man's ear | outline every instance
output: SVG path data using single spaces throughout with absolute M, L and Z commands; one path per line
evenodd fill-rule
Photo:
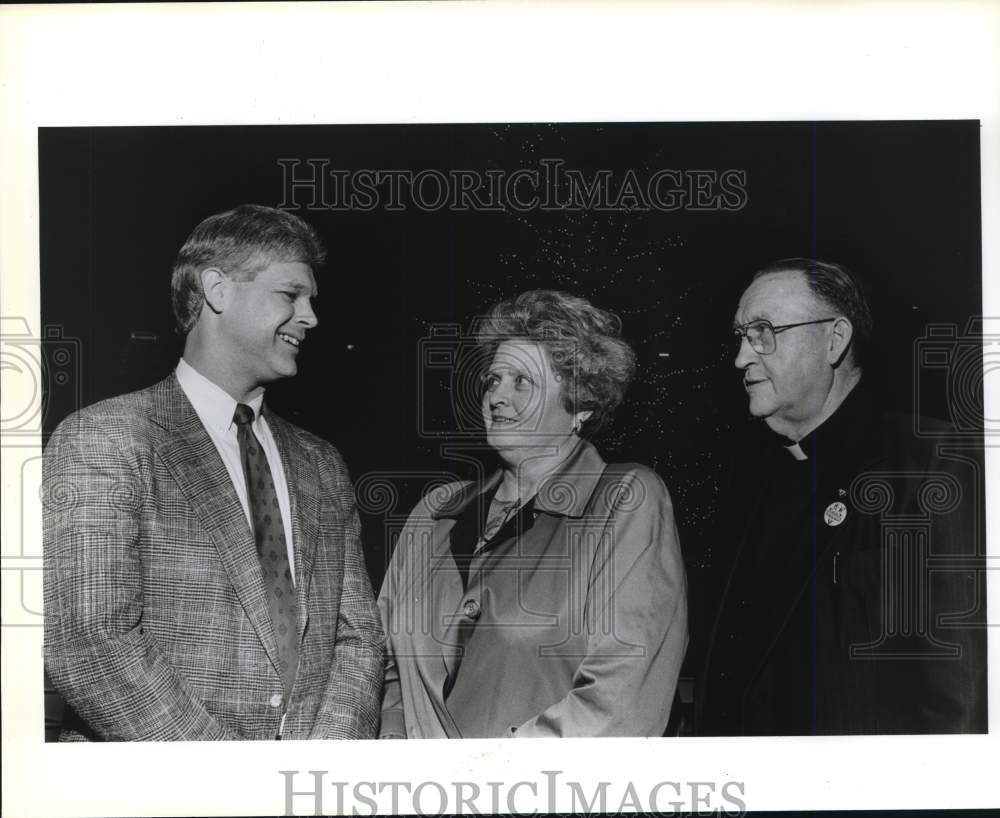
M 219 314 L 224 310 L 228 289 L 229 279 L 219 268 L 210 267 L 201 271 L 200 276 L 205 303 L 214 313 Z
M 839 317 L 833 323 L 829 338 L 827 357 L 828 363 L 835 367 L 841 364 L 850 346 L 853 336 L 853 324 L 845 317 Z

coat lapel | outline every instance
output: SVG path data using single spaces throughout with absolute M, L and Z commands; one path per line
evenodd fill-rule
M 209 533 L 244 611 L 259 636 L 272 663 L 278 668 L 277 646 L 254 538 L 228 472 L 212 440 L 172 374 L 154 388 L 154 421 L 170 433 L 156 447 L 157 454 L 176 482 L 204 529 Z
M 315 460 L 304 447 L 285 421 L 265 409 L 265 417 L 274 437 L 280 454 L 289 497 L 292 520 L 293 544 L 295 559 L 297 623 L 297 634 L 300 644 L 303 637 L 308 619 L 308 605 L 315 551 L 319 535 L 318 510 L 320 506 L 318 469 Z
M 440 648 L 445 674 L 441 690 L 442 704 L 459 665 L 464 651 L 461 629 L 463 618 L 463 605 L 467 580 L 462 579 L 458 561 L 465 561 L 466 572 L 486 513 L 483 495 L 489 493 L 500 483 L 501 473 L 496 472 L 484 482 L 465 484 L 447 503 L 447 507 L 437 512 L 434 539 L 434 561 L 440 564 L 452 563 L 455 571 L 440 571 L 435 579 L 435 610 L 443 618 L 443 638 Z
M 443 604 L 440 611 L 453 611 L 450 618 L 441 623 L 434 623 L 435 628 L 443 626 L 444 635 L 440 645 L 444 673 L 441 677 L 436 673 L 432 674 L 434 679 L 432 702 L 446 733 L 451 737 L 462 738 L 461 732 L 447 706 L 446 699 L 464 652 L 464 640 L 461 632 L 462 622 L 462 603 L 464 596 L 458 576 L 453 578 L 442 591 Z M 448 558 L 448 553 L 437 552 L 439 560 Z M 445 536 L 444 544 L 447 549 L 451 539 Z M 437 525 L 443 525 L 440 520 Z
M 444 703 L 444 688 L 448 672 L 446 655 L 450 650 L 444 612 L 456 609 L 461 601 L 461 581 L 451 563 L 448 532 L 453 524 L 451 519 L 432 510 L 430 516 L 410 519 L 402 537 L 397 545 L 387 582 L 394 583 L 386 625 L 387 631 L 399 630 L 404 634 L 405 655 L 411 657 L 424 689 L 438 719 L 443 736 L 461 739 L 461 734 Z M 457 503 L 464 504 L 465 486 L 458 492 Z M 429 727 L 430 737 L 438 737 L 437 732 Z M 453 501 L 454 495 L 445 499 L 446 506 Z
M 444 597 L 445 604 L 441 611 L 451 611 L 445 630 L 445 636 L 441 650 L 445 669 L 443 696 L 446 697 L 456 677 L 464 651 L 464 644 L 468 636 L 468 623 L 463 617 L 463 604 L 469 579 L 468 574 L 469 566 L 485 514 L 480 496 L 476 496 L 476 502 L 470 503 L 456 519 L 443 543 L 449 553 L 440 553 L 440 559 L 446 559 L 449 555 L 455 561 L 460 577 L 463 569 L 457 565 L 464 561 L 465 578 L 448 589 L 452 592 Z
M 747 557 L 745 553 L 750 533 L 756 521 L 765 487 L 764 483 L 751 477 L 750 473 L 740 468 L 732 468 L 723 492 L 723 508 L 728 507 L 727 515 L 721 525 L 721 530 L 725 533 L 724 544 L 732 548 L 730 561 L 726 572 L 721 594 L 718 598 L 718 607 L 707 642 L 702 667 L 702 679 L 708 679 L 713 670 L 713 657 L 721 629 L 727 617 L 734 617 L 732 594 L 739 573 Z M 704 704 L 704 697 L 696 705 L 699 711 Z M 764 458 L 774 455 L 770 452 L 764 452 Z

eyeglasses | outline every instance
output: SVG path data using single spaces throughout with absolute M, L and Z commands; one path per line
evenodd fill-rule
M 774 353 L 776 349 L 776 335 L 787 330 L 798 327 L 830 322 L 838 320 L 837 317 L 775 326 L 766 320 L 753 321 L 738 327 L 733 327 L 733 338 L 740 345 L 745 336 L 754 351 L 762 355 L 768 355 Z

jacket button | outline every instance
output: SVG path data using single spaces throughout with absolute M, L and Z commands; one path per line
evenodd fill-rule
M 478 602 L 474 599 L 468 599 L 464 602 L 463 611 L 466 617 L 473 620 L 477 620 L 481 614 L 481 608 Z
M 281 707 L 283 702 L 283 696 L 280 694 L 273 694 L 270 698 L 269 702 L 272 707 L 277 708 Z

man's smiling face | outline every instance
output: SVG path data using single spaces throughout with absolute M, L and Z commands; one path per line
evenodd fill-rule
M 307 331 L 318 324 L 311 302 L 316 293 L 316 283 L 310 267 L 304 263 L 272 261 L 251 279 L 246 280 L 230 277 L 226 284 L 226 299 L 222 313 L 220 340 L 225 349 L 216 350 L 227 359 L 230 371 L 238 381 L 249 389 L 263 386 L 275 380 L 295 375 L 297 371 L 297 357 Z

